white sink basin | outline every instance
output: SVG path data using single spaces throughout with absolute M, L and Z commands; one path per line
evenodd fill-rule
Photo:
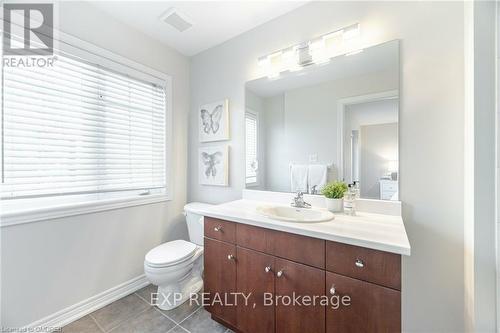
M 291 222 L 300 222 L 304 223 L 311 222 L 321 222 L 328 221 L 334 219 L 334 214 L 329 211 L 321 209 L 307 208 L 299 208 L 283 206 L 269 206 L 259 206 L 256 208 L 257 212 L 269 218 L 279 220 Z

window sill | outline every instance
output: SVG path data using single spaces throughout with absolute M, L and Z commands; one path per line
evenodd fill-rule
M 59 203 L 46 204 L 36 207 L 28 209 L 22 207 L 17 203 L 6 201 L 1 201 L 0 227 L 4 227 L 53 219 L 92 213 L 123 208 L 136 206 L 163 202 L 171 200 L 167 194 L 153 194 L 146 196 L 133 195 L 135 196 L 118 197 L 105 199 L 88 198 L 74 202 L 69 202 Z M 29 204 L 27 205 L 33 207 L 33 205 Z

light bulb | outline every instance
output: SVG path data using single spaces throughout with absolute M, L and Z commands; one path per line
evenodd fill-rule
M 343 29 L 343 38 L 344 40 L 351 39 L 358 37 L 360 34 L 360 28 L 358 23 L 357 23 Z

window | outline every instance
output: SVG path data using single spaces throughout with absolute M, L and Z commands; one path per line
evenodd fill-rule
M 67 54 L 58 56 L 53 67 L 3 67 L 2 100 L 3 123 L 2 142 L 2 199 L 57 197 L 80 194 L 129 192 L 136 194 L 164 193 L 167 185 L 166 158 L 166 98 L 165 89 L 162 85 L 143 79 L 144 73 L 140 79 Z
M 247 111 L 245 115 L 245 130 L 246 135 L 245 142 L 246 146 L 245 150 L 246 154 L 246 185 L 258 185 L 258 120 L 258 116 L 255 112 Z

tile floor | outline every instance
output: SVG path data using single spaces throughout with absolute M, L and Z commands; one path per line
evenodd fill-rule
M 161 310 L 156 307 L 150 305 L 151 294 L 157 291 L 156 286 L 150 285 L 134 293 L 116 301 L 62 328 L 62 332 L 67 333 L 165 333 L 232 333 L 232 331 L 212 320 L 209 313 L 200 306 L 194 304 L 190 305 L 188 300 L 179 307 L 175 309 L 167 311 Z

